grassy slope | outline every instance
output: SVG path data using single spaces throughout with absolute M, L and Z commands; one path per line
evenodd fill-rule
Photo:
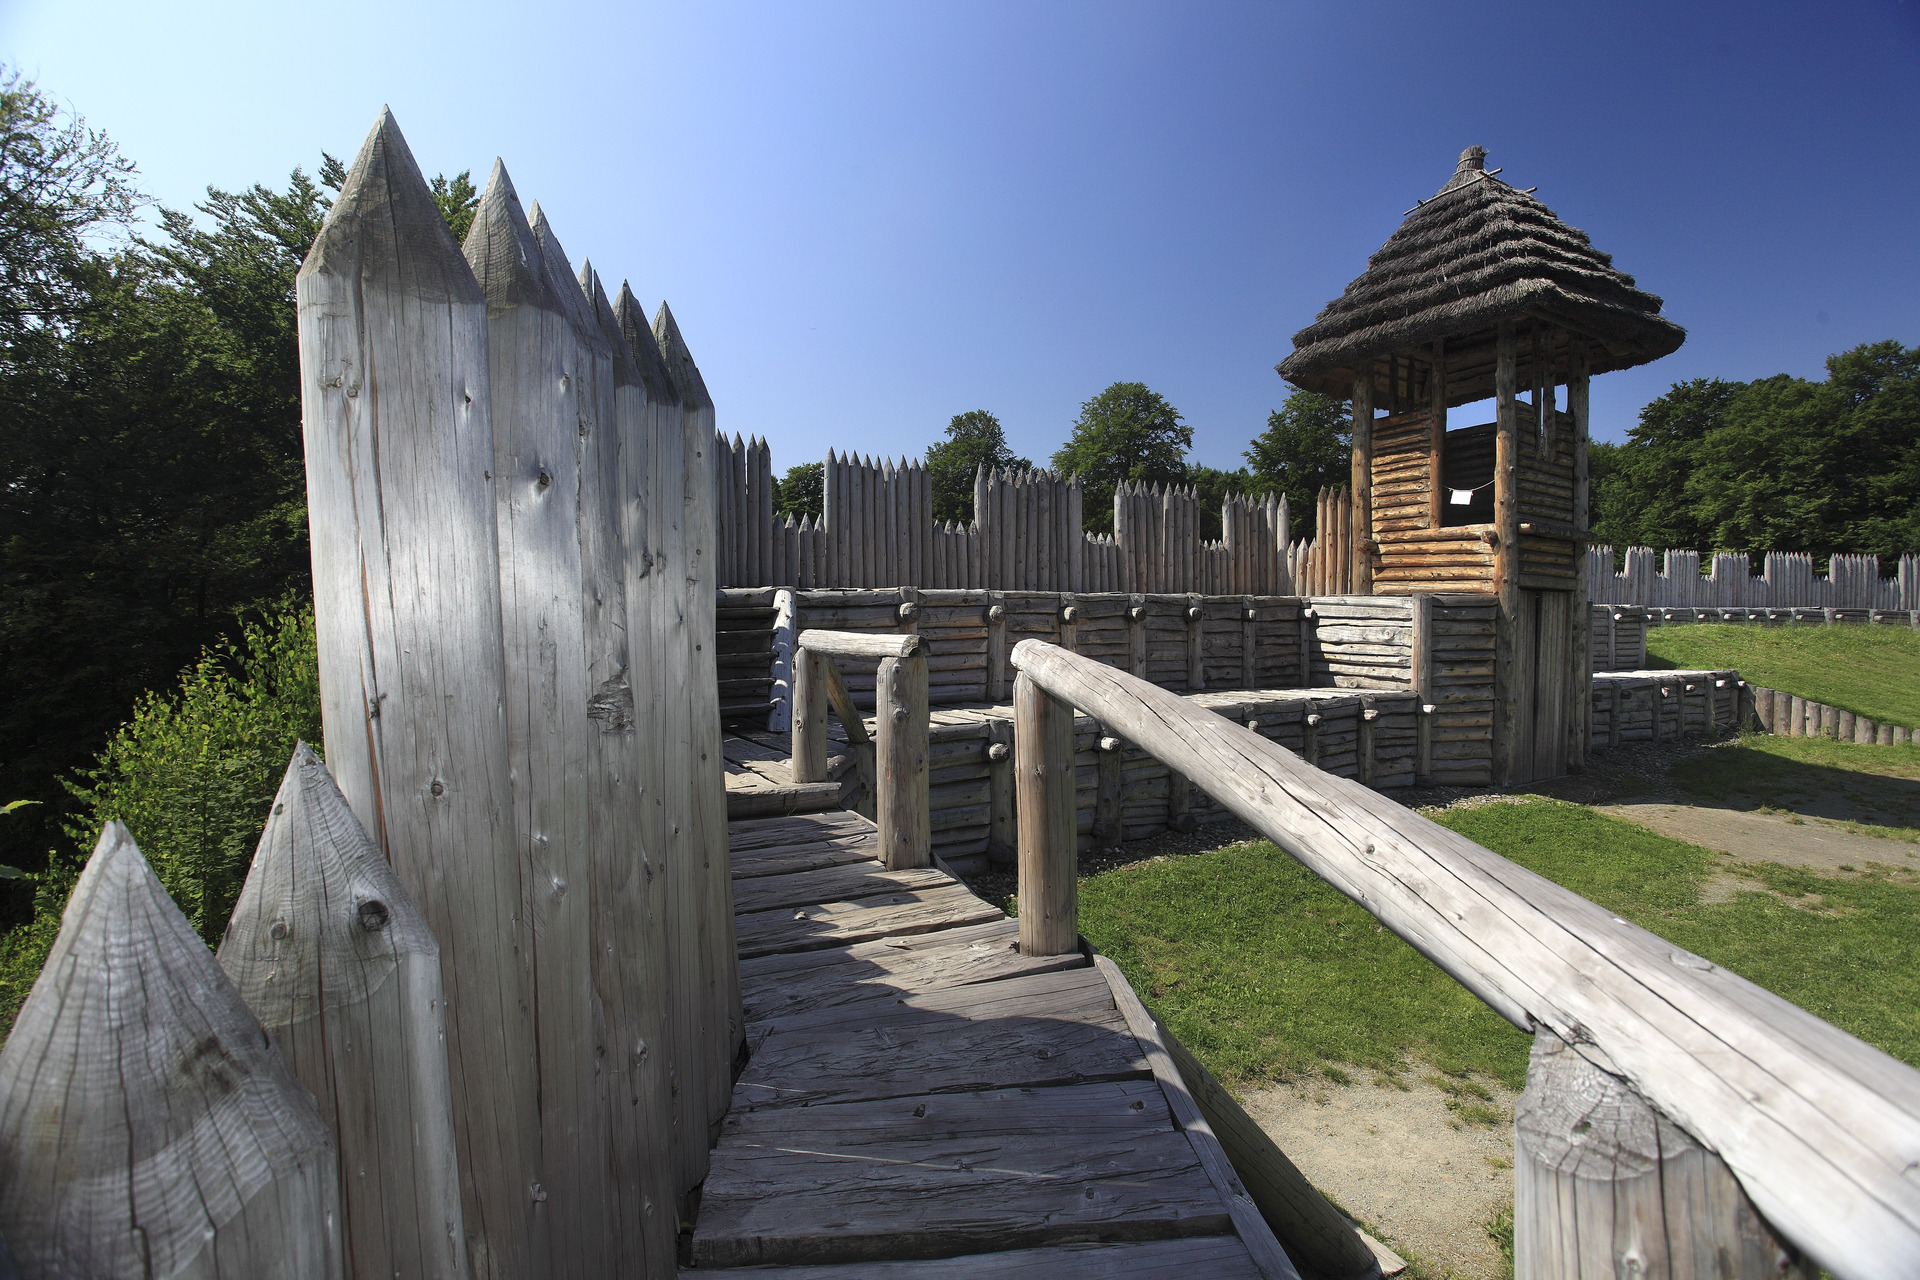
M 1920 728 L 1920 630 L 1888 626 L 1842 626 L 1762 627 L 1751 625 L 1686 625 L 1651 628 L 1648 634 L 1648 665 L 1669 668 L 1736 668 L 1745 680 L 1869 716 L 1878 721 Z
M 1215 1072 L 1239 1085 L 1347 1065 L 1390 1073 L 1411 1053 L 1449 1072 L 1484 1072 L 1518 1088 L 1524 1076 L 1528 1041 L 1370 917 L 1269 844 L 1259 843 L 1132 866 L 1087 878 L 1081 889 L 1081 928 L 1094 945 L 1119 963 L 1149 1003 Z M 1448 812 L 1447 826 L 1750 979 L 1910 1062 L 1920 1062 L 1920 886 L 1876 876 L 1832 880 L 1778 867 L 1743 867 L 1740 872 L 1773 892 L 1742 892 L 1729 904 L 1698 904 L 1699 887 L 1714 870 L 1715 854 L 1572 805 L 1538 800 Z

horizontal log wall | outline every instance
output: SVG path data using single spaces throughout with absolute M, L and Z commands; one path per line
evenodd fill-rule
M 1646 666 L 1646 638 L 1648 619 L 1646 611 L 1636 608 L 1595 604 L 1590 607 L 1590 669 L 1595 672 L 1639 670 Z
M 1411 787 L 1417 778 L 1420 701 L 1413 692 L 1261 691 L 1196 694 L 1197 703 L 1291 749 L 1329 772 L 1384 790 Z M 1004 705 L 934 711 L 929 732 L 929 777 L 933 854 L 966 873 L 989 863 L 1011 864 L 1014 789 L 996 779 L 996 771 L 1011 769 L 1007 748 L 1012 744 L 1012 707 Z M 1081 853 L 1232 816 L 1219 802 L 1132 743 L 1117 738 L 1090 716 L 1075 716 L 1076 845 Z
M 1593 676 L 1591 743 L 1594 749 L 1611 748 L 1625 743 L 1677 741 L 1684 737 L 1715 737 L 1738 728 L 1752 711 L 1736 670 L 1598 672 Z
M 1665 607 L 1816 608 L 1899 612 L 1920 610 L 1920 555 L 1905 555 L 1890 567 L 1871 555 L 1833 555 L 1826 575 L 1816 574 L 1812 554 L 1799 552 L 1765 552 L 1763 573 L 1753 576 L 1747 552 L 1716 552 L 1709 556 L 1704 574 L 1701 552 L 1630 547 L 1624 554 L 1624 568 L 1616 572 L 1614 548 L 1596 545 L 1587 552 L 1590 595 L 1594 603 Z

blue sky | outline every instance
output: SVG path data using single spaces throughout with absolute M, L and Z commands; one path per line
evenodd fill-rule
M 1081 402 L 1115 380 L 1146 381 L 1194 426 L 1196 460 L 1230 468 L 1287 391 L 1271 367 L 1470 143 L 1616 258 L 1691 335 L 1674 357 L 1595 382 L 1595 436 L 1617 440 L 1646 401 L 1688 377 L 1821 376 L 1825 355 L 1867 340 L 1920 338 L 1920 4 L 1688 5 L 929 3 L 782 5 L 229 5 L 0 0 L 0 54 L 117 139 L 160 201 L 181 207 L 211 185 L 277 184 L 325 150 L 350 159 L 383 103 L 390 103 L 424 170 L 484 174 L 502 156 L 524 198 L 539 198 L 571 256 L 674 306 L 729 430 L 768 436 L 779 468 L 837 449 L 918 455 L 956 412 L 983 407 L 1000 416 L 1016 449 L 1040 461 L 1065 439 Z

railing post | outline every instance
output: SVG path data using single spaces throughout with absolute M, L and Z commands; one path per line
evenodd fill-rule
M 930 801 L 928 759 L 929 716 L 926 655 L 918 646 L 906 656 L 882 658 L 877 671 L 876 696 L 878 794 L 876 808 L 882 857 L 889 869 L 921 868 L 931 864 Z
M 1017 799 L 1019 938 L 1021 953 L 1030 956 L 1066 955 L 1078 947 L 1074 758 L 1074 708 L 1044 692 L 1025 672 L 1017 672 L 1014 690 L 1015 750 Z
M 802 648 L 795 651 L 793 668 L 792 747 L 791 773 L 794 783 L 820 782 L 827 780 L 827 718 L 828 680 L 823 665 L 832 660 L 825 655 Z
M 1515 1105 L 1515 1280 L 1596 1280 L 1630 1276 L 1654 1280 L 1742 1280 L 1811 1274 L 1757 1213 L 1724 1161 L 1647 1103 L 1627 1082 L 1599 1069 L 1544 1028 L 1536 1034 L 1525 1088 Z

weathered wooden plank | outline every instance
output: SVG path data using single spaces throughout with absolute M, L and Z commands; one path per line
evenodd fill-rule
M 511 814 L 500 605 L 485 298 L 390 115 L 384 113 L 353 165 L 296 282 L 306 466 L 326 758 L 351 807 L 389 859 L 440 942 L 446 987 L 448 1061 L 463 1174 L 465 1229 L 508 1274 L 534 1274 L 528 1184 L 542 1179 L 529 933 Z
M 1220 1235 L 1230 1222 L 1184 1136 L 1170 1128 L 1164 1108 L 1136 1084 L 1094 1084 L 1076 1088 L 1005 1091 L 788 1109 L 730 1118 L 705 1189 L 692 1251 L 698 1265 L 852 1261 L 1034 1247 L 1096 1235 L 1112 1240 Z
M 354 1275 L 402 1275 L 464 1280 L 468 1273 L 451 1100 L 445 1062 L 443 998 L 438 949 L 428 925 L 310 747 L 297 744 L 218 953 L 219 963 L 298 1079 L 315 1098 L 346 1170 L 338 1192 L 349 1268 Z
M 818 836 L 800 843 L 768 846 L 745 851 L 733 850 L 731 857 L 733 878 L 737 881 L 750 878 L 782 877 L 797 872 L 862 864 L 877 864 L 878 843 L 871 833 L 850 833 L 837 837 Z
M 343 1276 L 337 1164 L 333 1144 L 309 1096 L 141 856 L 124 825 L 109 821 L 71 895 L 58 936 L 0 1054 L 0 1230 L 23 1276 L 257 1276 L 280 1280 Z
M 816 835 L 826 838 L 844 838 L 859 832 L 874 833 L 873 823 L 855 814 L 840 809 L 783 816 L 736 820 L 729 824 L 729 847 L 736 854 L 743 854 L 756 849 L 794 844 Z
M 1147 1074 L 1146 1062 L 1121 1013 L 1110 1008 L 1089 1012 L 974 1020 L 958 1015 L 905 1017 L 880 1029 L 842 1021 L 807 1032 L 770 1035 L 756 1046 L 753 1058 L 735 1086 L 734 1110 L 980 1090 L 988 1088 L 1034 1088 L 1136 1078 Z
M 1081 966 L 1086 962 L 1079 956 L 1025 957 L 1017 949 L 1017 923 L 1007 920 L 929 934 L 884 939 L 847 948 L 799 953 L 799 957 L 779 956 L 742 964 L 743 1001 L 749 1021 L 800 1015 L 820 1009 Z M 808 967 L 755 972 L 755 964 L 800 957 L 820 959 L 825 962 Z
M 1260 1275 L 1236 1236 L 1218 1236 L 1158 1241 L 1118 1243 L 1081 1243 L 1037 1249 L 966 1255 L 942 1259 L 866 1262 L 860 1266 L 860 1275 L 875 1280 L 1056 1280 L 1066 1276 L 1096 1276 L 1106 1280 L 1195 1280 L 1195 1276 L 1221 1280 L 1249 1280 Z M 837 1263 L 820 1266 L 794 1266 L 777 1271 L 778 1280 L 846 1280 L 846 1265 Z M 701 1270 L 680 1272 L 688 1280 L 763 1280 L 769 1273 L 762 1268 Z
M 831 902 L 851 901 L 864 897 L 941 887 L 956 883 L 943 872 L 931 867 L 891 870 L 869 860 L 848 865 L 835 865 L 788 874 L 736 879 L 734 883 L 734 909 L 743 914 Z
M 762 786 L 744 790 L 729 788 L 725 791 L 725 810 L 729 820 L 758 818 L 795 814 L 812 810 L 824 810 L 839 806 L 842 790 L 841 783 L 828 781 L 781 786 Z
M 981 901 L 962 886 L 954 885 L 913 892 L 899 892 L 847 902 L 819 903 L 788 911 L 755 913 L 736 922 L 740 959 L 786 950 L 803 950 L 844 945 L 897 934 L 922 933 L 958 925 L 979 923 L 1000 916 L 999 909 Z
M 1106 981 L 1116 1004 L 1143 1050 L 1170 1108 L 1174 1125 L 1187 1136 L 1201 1165 L 1265 1280 L 1300 1280 L 1299 1274 L 1243 1185 L 1161 1039 L 1159 1028 L 1119 969 L 1106 956 L 1094 956 L 1095 971 Z
M 856 1009 L 828 1008 L 769 1021 L 759 1029 L 762 1040 L 771 1035 L 809 1035 L 844 1026 L 896 1029 L 912 1025 L 946 1025 L 956 1017 L 978 1022 L 1011 1019 L 1071 1018 L 1099 1014 L 1116 1006 L 1103 975 L 1084 964 L 1008 977 L 991 983 L 941 987 L 893 997 L 877 1005 L 862 1005 Z

